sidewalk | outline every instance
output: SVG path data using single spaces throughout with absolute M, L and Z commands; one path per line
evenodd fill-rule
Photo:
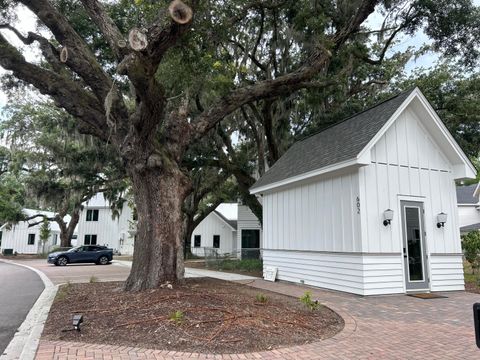
M 233 273 L 229 273 L 204 269 L 194 268 L 185 267 L 185 278 L 205 277 L 209 277 L 227 281 L 246 281 L 257 280 L 260 278 L 238 274 Z M 114 260 L 111 264 L 122 266 L 131 267 L 132 261 Z
M 345 319 L 345 329 L 332 338 L 306 345 L 254 353 L 216 355 L 178 352 L 115 346 L 75 343 L 41 341 L 37 356 L 37 360 L 68 359 L 192 359 L 372 359 L 480 359 L 480 349 L 476 349 L 473 329 L 472 304 L 480 301 L 480 295 L 462 292 L 444 293 L 449 298 L 424 300 L 403 295 L 370 297 L 365 297 L 313 288 L 282 282 L 271 283 L 260 279 L 233 274 L 197 269 L 188 269 L 187 273 L 191 276 L 209 276 L 242 283 L 258 288 L 296 297 L 302 296 L 307 289 L 323 304 L 331 308 Z M 128 264 L 118 264 L 118 266 L 128 266 Z

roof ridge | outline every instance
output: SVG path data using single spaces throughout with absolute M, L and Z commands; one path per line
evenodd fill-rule
M 301 142 L 332 128 L 354 118 L 361 114 L 371 110 L 379 106 L 400 96 L 403 94 L 411 92 L 416 89 L 416 86 L 403 91 L 402 91 L 397 94 L 390 97 L 363 110 L 359 112 L 353 114 L 343 119 L 324 128 L 311 134 L 297 140 L 294 144 Z

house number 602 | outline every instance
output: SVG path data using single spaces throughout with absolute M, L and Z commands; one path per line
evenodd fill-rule
M 356 200 L 357 214 L 360 214 L 360 199 L 357 195 Z

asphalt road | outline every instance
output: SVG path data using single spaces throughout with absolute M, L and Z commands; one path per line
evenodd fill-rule
M 29 311 L 43 290 L 44 286 L 43 282 L 35 272 L 23 267 L 0 262 L 0 354 L 2 354 L 14 335 L 19 326 L 21 325 Z

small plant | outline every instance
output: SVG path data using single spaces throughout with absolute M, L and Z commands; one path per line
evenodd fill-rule
M 311 293 L 310 291 L 306 291 L 303 296 L 299 298 L 299 301 L 305 305 L 310 311 L 313 311 L 319 308 L 321 304 L 317 301 L 319 300 L 312 300 Z
M 179 325 L 183 322 L 184 318 L 184 314 L 182 311 L 178 310 L 169 315 L 169 320 L 173 322 L 177 325 Z
M 263 304 L 267 303 L 268 299 L 268 297 L 266 295 L 262 293 L 258 293 L 257 295 L 256 293 L 256 301 Z
M 68 281 L 68 282 L 60 287 L 57 293 L 56 298 L 58 300 L 63 300 L 68 294 L 72 287 L 72 285 L 70 281 Z
M 90 283 L 94 283 L 98 282 L 98 278 L 93 275 L 92 275 L 89 280 Z

